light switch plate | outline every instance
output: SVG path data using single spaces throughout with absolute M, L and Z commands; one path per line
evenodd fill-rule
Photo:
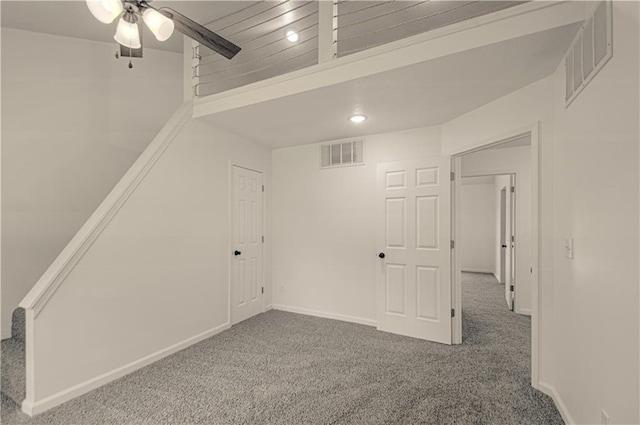
M 569 259 L 573 259 L 574 258 L 573 239 L 571 238 L 566 238 L 565 241 L 565 257 Z

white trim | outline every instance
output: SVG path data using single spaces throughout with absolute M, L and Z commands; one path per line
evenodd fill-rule
M 471 268 L 465 267 L 461 269 L 461 272 L 480 273 L 487 274 L 491 274 L 495 276 L 494 271 L 495 270 L 491 270 L 476 268 Z
M 531 383 L 534 388 L 539 388 L 539 363 L 541 347 L 539 343 L 540 323 L 542 319 L 542 309 L 540 300 L 541 286 L 539 271 L 539 263 L 542 235 L 540 232 L 540 221 L 542 214 L 540 210 L 540 195 L 539 184 L 541 176 L 540 161 L 540 127 L 541 123 L 538 121 L 530 127 L 531 141 L 531 180 L 532 214 L 531 220 L 532 226 L 531 269 L 531 281 L 533 285 L 531 308 L 531 330 L 532 336 L 531 349 Z
M 54 261 L 21 302 L 19 306 L 28 310 L 33 310 L 35 318 L 95 241 L 108 225 L 148 173 L 163 154 L 179 132 L 192 115 L 192 102 L 185 102 L 178 109 L 159 133 L 125 174 Z
M 151 354 L 108 372 L 47 397 L 38 401 L 34 401 L 30 398 L 25 400 L 22 404 L 22 411 L 30 416 L 36 415 L 95 389 L 161 359 L 230 328 L 229 322 L 221 325 Z
M 532 132 L 533 127 L 537 127 L 537 123 L 536 125 L 530 125 L 522 127 L 501 133 L 495 136 L 487 137 L 478 141 L 474 141 L 460 147 L 456 147 L 452 150 L 443 150 L 443 155 L 454 156 L 460 156 L 464 154 L 468 154 L 478 150 L 482 150 L 494 145 L 499 145 L 518 138 L 524 134 Z M 531 143 L 533 144 L 533 139 Z
M 539 382 L 539 390 L 550 397 L 551 397 L 559 411 L 566 425 L 576 424 L 571 416 L 565 404 L 560 395 L 557 391 L 555 387 L 543 382 Z
M 374 327 L 378 324 L 375 320 L 346 315 L 341 314 L 308 309 L 276 304 L 272 304 L 272 308 L 276 310 L 300 314 L 336 320 L 360 324 Z
M 514 311 L 518 314 L 531 316 L 532 314 L 531 309 L 518 309 L 516 306 L 516 311 Z
M 264 308 L 264 312 L 265 312 L 269 311 L 273 309 L 273 305 L 271 304 L 267 305 Z
M 457 245 L 451 251 L 451 302 L 452 308 L 459 313 L 455 314 L 451 322 L 452 330 L 452 344 L 462 344 L 462 318 L 461 271 L 461 256 Z M 452 181 L 450 186 L 451 194 L 451 223 L 450 230 L 451 240 L 455 241 L 458 240 L 458 234 L 461 227 L 461 216 L 458 210 L 461 203 L 461 181 L 462 173 L 461 156 L 451 156 L 451 169 L 456 177 Z

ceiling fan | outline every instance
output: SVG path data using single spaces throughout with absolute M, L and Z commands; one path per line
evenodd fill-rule
M 183 15 L 168 7 L 156 8 L 149 4 L 150 0 L 86 0 L 89 9 L 95 18 L 104 23 L 109 24 L 120 16 L 114 38 L 121 46 L 121 55 L 131 57 L 142 57 L 142 45 L 139 25 L 140 17 L 159 41 L 166 41 L 172 34 L 174 29 L 227 58 L 231 59 L 242 49 L 238 46 Z M 128 68 L 132 68 L 131 61 Z

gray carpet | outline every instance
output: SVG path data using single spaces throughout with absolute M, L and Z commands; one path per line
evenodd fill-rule
M 26 394 L 25 357 L 25 310 L 21 308 L 17 308 L 12 315 L 12 337 L 1 341 L 0 345 L 1 359 L 0 365 L 1 371 L 0 387 L 3 397 L 7 397 L 16 402 L 20 402 L 25 399 Z
M 448 346 L 380 332 L 366 326 L 276 311 L 265 313 L 237 325 L 231 329 L 34 418 L 26 418 L 6 397 L 2 401 L 2 424 L 62 424 L 66 425 L 121 424 L 487 424 L 561 424 L 562 420 L 551 400 L 530 387 L 530 320 L 507 310 L 502 286 L 490 275 L 464 274 L 463 313 L 464 343 L 459 346 Z

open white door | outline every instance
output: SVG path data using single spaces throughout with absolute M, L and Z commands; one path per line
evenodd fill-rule
M 509 181 L 509 187 L 507 187 L 506 207 L 507 223 L 507 232 L 506 243 L 507 247 L 506 252 L 506 269 L 507 279 L 505 285 L 505 299 L 510 310 L 514 311 L 515 293 L 515 271 L 516 267 L 515 256 L 515 198 L 515 176 L 510 174 Z
M 262 236 L 263 219 L 262 214 L 262 173 L 233 165 L 232 186 L 232 223 L 231 300 L 231 323 L 235 324 L 257 314 L 262 311 Z
M 511 244 L 511 201 L 510 184 L 502 188 L 505 192 L 505 210 L 500 214 L 504 214 L 505 218 L 505 238 L 503 247 L 505 262 L 505 278 L 504 282 L 505 292 L 505 299 L 509 308 L 512 309 L 512 296 L 511 294 L 512 278 L 511 268 L 512 264 L 511 259 L 512 255 Z
M 377 170 L 378 223 L 377 242 L 379 259 L 377 278 L 377 326 L 379 330 L 448 344 L 452 342 L 450 223 L 450 156 L 414 161 L 380 164 Z

